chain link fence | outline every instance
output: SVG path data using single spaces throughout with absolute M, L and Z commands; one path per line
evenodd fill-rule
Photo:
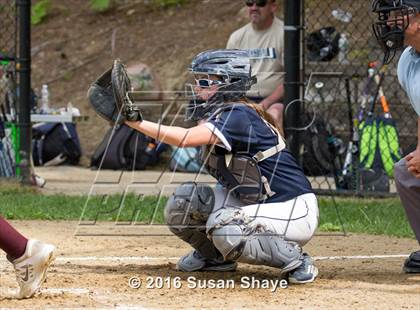
M 303 49 L 305 80 L 304 99 L 304 114 L 301 120 L 302 135 L 301 162 L 315 189 L 324 192 L 375 195 L 395 193 L 392 171 L 393 163 L 416 147 L 417 116 L 413 111 L 405 94 L 399 85 L 396 70 L 399 53 L 388 67 L 381 67 L 383 55 L 370 28 L 374 17 L 370 11 L 370 0 L 338 1 L 306 0 L 304 6 L 304 32 Z
M 17 50 L 17 9 L 15 0 L 4 0 L 0 2 L 0 95 L 0 178 L 6 178 L 15 177 L 17 173 L 16 164 L 16 151 L 18 143 L 17 130 L 16 124 L 17 118 L 17 107 L 16 76 L 16 67 L 15 62 Z

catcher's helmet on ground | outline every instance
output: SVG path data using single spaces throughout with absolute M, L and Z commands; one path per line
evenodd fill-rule
M 410 21 L 410 17 L 420 12 L 420 0 L 372 0 L 372 12 L 377 14 L 377 20 L 372 25 L 375 36 L 384 52 L 384 63 L 389 63 L 395 55 L 396 51 L 404 47 L 404 33 L 408 26 Z

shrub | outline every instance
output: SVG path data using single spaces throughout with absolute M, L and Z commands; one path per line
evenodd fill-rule
M 187 1 L 185 0 L 153 0 L 153 3 L 158 6 L 165 7 L 178 6 L 182 5 Z
M 90 7 L 93 11 L 100 12 L 104 12 L 111 8 L 111 0 L 90 0 Z
M 40 24 L 47 15 L 50 7 L 50 0 L 41 0 L 32 6 L 31 13 L 31 24 L 36 25 Z

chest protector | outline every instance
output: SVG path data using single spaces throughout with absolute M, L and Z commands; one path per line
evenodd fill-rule
M 270 187 L 269 180 L 262 174 L 258 163 L 282 151 L 285 147 L 285 143 L 279 132 L 270 124 L 264 120 L 266 124 L 278 138 L 278 144 L 264 151 L 260 151 L 252 157 L 246 154 L 236 154 L 232 152 L 228 152 L 220 147 L 215 145 L 207 147 L 207 151 L 202 154 L 206 154 L 206 158 L 202 158 L 207 170 L 220 183 L 230 191 L 230 194 L 234 196 L 243 203 L 248 205 L 262 202 L 275 194 Z

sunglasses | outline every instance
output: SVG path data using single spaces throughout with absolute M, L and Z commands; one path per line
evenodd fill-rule
M 259 7 L 263 7 L 267 4 L 267 0 L 246 0 L 245 2 L 246 6 L 251 7 L 255 4 Z
M 196 85 L 204 88 L 209 87 L 213 85 L 220 85 L 224 83 L 222 81 L 207 79 L 196 79 Z

